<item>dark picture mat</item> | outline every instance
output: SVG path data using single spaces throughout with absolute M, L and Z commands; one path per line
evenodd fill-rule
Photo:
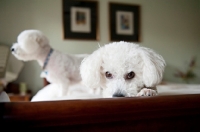
M 109 3 L 109 12 L 110 16 L 109 14 L 110 24 L 110 40 L 113 41 L 132 41 L 136 42 L 140 41 L 140 6 L 136 5 L 123 4 L 117 3 Z M 126 11 L 134 13 L 133 21 L 134 25 L 133 23 L 134 34 L 132 35 L 121 35 L 117 34 L 116 29 L 116 21 L 117 23 L 116 16 L 116 12 L 119 11 Z
M 99 36 L 98 31 L 98 11 L 97 13 L 98 7 L 98 3 L 95 1 L 85 1 L 67 0 L 63 0 L 63 28 L 64 34 L 63 32 L 64 39 L 77 39 L 94 40 L 98 40 Z M 71 14 L 70 9 L 72 6 L 75 7 L 83 7 L 90 8 L 91 12 L 91 31 L 90 33 L 74 32 L 71 31 L 71 22 L 70 17 L 71 19 Z

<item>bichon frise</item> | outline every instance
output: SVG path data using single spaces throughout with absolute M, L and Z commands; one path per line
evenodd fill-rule
M 163 57 L 156 53 L 152 50 L 148 48 L 142 47 L 136 44 L 121 41 L 119 42 L 115 42 L 101 47 L 83 60 L 80 69 L 80 71 L 83 83 L 85 84 L 87 88 L 93 89 L 94 92 L 100 89 L 102 90 L 103 97 L 123 97 L 144 96 L 152 96 L 157 95 L 156 86 L 162 79 L 163 74 L 165 66 L 166 65 Z
M 82 59 L 88 55 L 86 54 L 77 55 L 65 54 L 60 52 L 54 49 L 49 45 L 49 41 L 47 37 L 40 31 L 36 30 L 26 30 L 22 32 L 18 36 L 17 40 L 18 42 L 14 44 L 11 48 L 12 53 L 17 59 L 25 61 L 37 60 L 37 61 L 42 68 L 43 70 L 41 77 L 45 77 L 49 83 L 57 84 L 59 93 L 59 97 L 67 94 L 69 85 L 72 84 L 77 83 L 81 81 L 80 70 L 80 66 Z

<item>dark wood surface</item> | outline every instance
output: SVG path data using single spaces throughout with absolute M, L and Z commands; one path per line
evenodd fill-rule
M 21 101 L 19 102 L 23 101 L 30 102 L 31 95 L 29 94 L 22 95 L 20 94 L 8 94 L 9 97 L 11 102 L 17 102 Z
M 1 118 L 0 123 L 1 129 L 4 128 L 8 131 L 12 129 L 16 131 L 52 131 L 56 132 L 61 131 L 79 131 L 94 132 L 99 131 L 103 132 L 108 131 L 115 132 L 120 131 L 125 132 L 129 131 L 131 132 L 136 131 L 165 132 L 169 132 L 173 131 L 178 132 L 188 131 L 189 132 L 196 131 L 200 131 L 200 95 L 174 95 L 172 96 L 141 97 L 129 98 L 98 99 L 86 100 L 73 100 L 57 101 L 35 102 L 22 102 L 0 103 L 0 110 Z

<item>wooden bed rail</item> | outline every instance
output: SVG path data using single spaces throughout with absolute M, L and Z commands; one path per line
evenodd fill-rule
M 70 131 L 93 132 L 100 131 L 102 132 L 111 131 L 115 132 L 120 131 L 126 132 L 131 131 L 131 132 L 136 131 L 150 131 L 154 132 L 159 131 L 174 131 L 179 132 L 200 130 L 200 95 L 175 95 L 171 96 L 142 97 L 128 98 L 99 99 L 81 100 L 73 100 L 57 101 L 35 102 L 22 102 L 0 103 L 0 110 L 1 118 L 0 123 L 1 129 L 5 128 L 5 132 L 13 129 L 16 131 L 51 131 L 55 132 L 64 131 Z

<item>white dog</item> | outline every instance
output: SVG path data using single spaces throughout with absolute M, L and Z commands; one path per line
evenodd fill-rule
M 49 41 L 45 35 L 40 31 L 36 30 L 26 30 L 22 32 L 18 36 L 17 40 L 18 42 L 14 44 L 11 48 L 12 54 L 17 58 L 20 60 L 26 61 L 37 60 L 37 61 L 42 68 L 43 70 L 41 77 L 46 77 L 47 81 L 53 84 L 57 84 L 59 93 L 58 92 L 58 96 L 68 95 L 68 89 L 69 85 L 77 83 L 81 81 L 80 70 L 80 66 L 82 59 L 88 55 L 84 54 L 80 55 L 75 55 L 65 54 L 58 51 L 54 49 L 49 45 Z
M 143 96 L 152 96 L 157 95 L 156 86 L 162 79 L 163 74 L 165 66 L 165 62 L 163 58 L 152 50 L 148 48 L 142 47 L 136 44 L 124 42 L 122 41 L 120 42 L 115 42 L 104 46 L 100 48 L 89 56 L 84 59 L 81 65 L 80 70 L 83 83 L 89 88 L 94 91 L 101 89 L 102 91 L 103 97 L 122 97 Z

